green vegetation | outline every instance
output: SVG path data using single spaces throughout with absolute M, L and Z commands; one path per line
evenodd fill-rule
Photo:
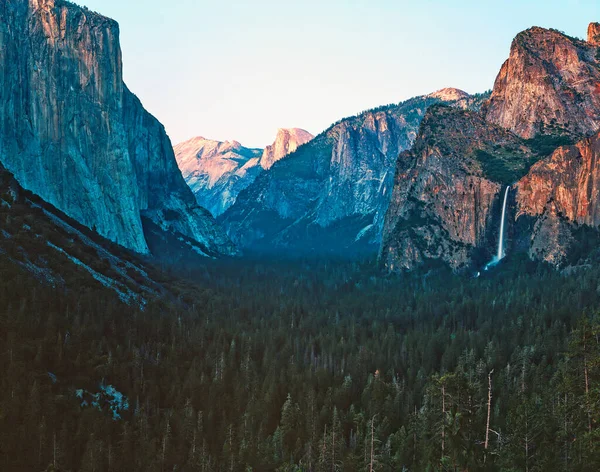
M 511 185 L 527 174 L 532 165 L 538 161 L 552 154 L 558 147 L 573 144 L 574 138 L 563 133 L 554 134 L 539 134 L 533 138 L 523 141 L 523 147 L 514 146 L 508 147 L 498 145 L 488 149 L 475 150 L 474 157 L 481 165 L 484 175 L 491 180 L 507 185 Z
M 99 288 L 64 292 L 45 287 L 0 254 L 0 470 L 116 470 L 294 471 L 369 470 L 372 461 L 377 471 L 418 470 L 599 470 L 600 406 L 596 400 L 600 389 L 600 323 L 590 315 L 600 310 L 599 271 L 594 268 L 568 277 L 519 258 L 498 268 L 486 278 L 464 279 L 441 272 L 387 278 L 369 264 L 288 262 L 214 262 L 185 274 L 202 289 L 177 282 L 184 303 L 157 303 L 141 312 L 123 305 L 112 292 Z M 108 409 L 81 407 L 74 390 L 97 391 L 101 381 L 125 394 L 131 407 L 116 421 Z
M 478 149 L 475 153 L 475 158 L 481 165 L 484 175 L 491 180 L 506 185 L 511 185 L 521 177 L 526 174 L 530 166 L 523 159 L 521 153 L 515 153 L 519 158 L 518 166 L 515 168 L 511 168 L 505 156 L 501 156 L 495 152 L 493 153 Z
M 536 154 L 541 157 L 545 157 L 551 155 L 558 147 L 570 145 L 574 144 L 574 138 L 563 133 L 557 133 L 555 134 L 539 134 L 533 138 L 526 140 L 526 145 Z

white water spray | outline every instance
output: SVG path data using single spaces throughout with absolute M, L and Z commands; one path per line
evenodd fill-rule
M 505 220 L 508 197 L 510 186 L 507 186 L 505 191 L 502 210 L 501 219 L 498 247 L 496 256 L 485 266 L 485 270 L 487 270 L 491 267 L 495 265 L 501 260 L 505 257 L 504 242 Z
M 500 231 L 497 256 L 498 261 L 505 257 L 504 246 L 504 237 L 505 217 L 507 201 L 509 191 L 510 187 L 507 186 L 505 192 L 502 211 Z

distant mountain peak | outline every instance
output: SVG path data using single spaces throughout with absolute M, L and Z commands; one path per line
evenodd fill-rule
M 455 101 L 467 98 L 471 95 L 459 89 L 455 88 L 444 88 L 439 90 L 428 95 L 428 97 L 435 98 L 445 101 Z
M 254 181 L 258 174 L 271 167 L 273 163 L 293 152 L 301 145 L 313 139 L 313 135 L 300 128 L 279 128 L 275 142 L 264 150 L 247 148 L 235 140 L 223 142 L 204 138 L 200 136 L 181 143 L 174 147 L 176 159 L 184 179 L 195 195 L 198 203 L 209 210 L 215 216 L 219 216 L 235 202 L 238 194 Z
M 299 128 L 279 128 L 277 134 L 276 138 L 273 144 L 266 147 L 260 162 L 263 169 L 267 170 L 276 162 L 282 158 L 295 151 L 300 146 L 312 140 L 315 137 L 307 131 Z

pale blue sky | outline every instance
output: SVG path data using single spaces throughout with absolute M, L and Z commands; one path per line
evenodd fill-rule
M 338 119 L 374 107 L 451 86 L 473 93 L 490 89 L 502 62 L 507 58 L 511 41 L 517 32 L 534 25 L 555 28 L 584 39 L 589 21 L 600 21 L 600 2 L 596 0 L 497 1 L 375 0 L 258 0 L 252 1 L 200 0 L 77 0 L 94 10 L 120 22 L 125 81 L 154 115 L 164 123 L 174 143 L 197 135 L 220 140 L 235 139 L 247 146 L 263 147 L 272 141 L 278 127 L 300 127 L 316 134 Z

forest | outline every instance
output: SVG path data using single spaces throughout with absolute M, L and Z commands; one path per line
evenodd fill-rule
M 169 274 L 173 299 L 154 300 L 143 309 L 125 305 L 114 292 L 88 283 L 76 290 L 57 290 L 42 284 L 17 265 L 0 264 L 0 469 L 4 471 L 359 471 L 598 471 L 600 464 L 600 268 L 591 268 L 564 274 L 516 255 L 476 280 L 440 270 L 385 276 L 374 262 L 275 260 L 214 261 Z

